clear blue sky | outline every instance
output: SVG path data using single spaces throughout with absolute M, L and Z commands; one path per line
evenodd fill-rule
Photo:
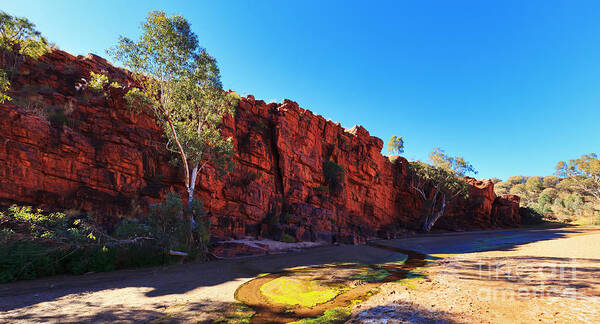
M 449 153 L 462 155 L 476 167 L 480 177 L 551 174 L 557 161 L 600 150 L 600 1 L 391 1 L 387 2 L 313 1 L 47 1 L 1 0 L 0 9 L 32 20 L 47 37 L 61 48 L 75 54 L 96 53 L 106 57 L 105 49 L 115 44 L 119 35 L 137 37 L 139 24 L 149 10 L 158 9 L 187 17 L 205 48 L 219 60 L 225 87 L 267 101 L 289 99 L 348 128 L 358 123 L 385 141 L 392 135 L 404 136 L 406 145 L 405 157 L 425 160 L 432 149 L 439 146 Z

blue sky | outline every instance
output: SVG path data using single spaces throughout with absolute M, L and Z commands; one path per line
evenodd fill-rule
M 451 154 L 464 156 L 479 171 L 478 178 L 552 174 L 557 161 L 599 150 L 600 84 L 600 1 L 393 1 L 372 2 L 334 1 L 28 1 L 1 0 L 0 8 L 13 15 L 29 17 L 52 43 L 74 54 L 95 53 L 106 57 L 105 50 L 116 43 L 119 35 L 137 37 L 139 24 L 149 10 L 158 9 L 187 17 L 205 48 L 219 60 L 225 87 L 267 101 L 289 99 L 348 128 L 358 123 L 385 141 L 393 135 L 404 136 L 406 146 L 405 157 L 425 160 L 432 148 L 441 147 Z

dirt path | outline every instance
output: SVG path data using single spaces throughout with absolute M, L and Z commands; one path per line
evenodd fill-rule
M 433 255 L 440 258 L 425 268 L 427 279 L 400 283 L 386 283 L 380 287 L 382 292 L 353 309 L 353 322 L 375 323 L 407 321 L 428 322 L 439 320 L 450 322 L 517 322 L 578 320 L 599 322 L 600 230 L 577 228 L 573 229 L 519 230 L 435 235 L 381 242 L 391 245 Z M 237 287 L 262 273 L 271 273 L 292 267 L 340 262 L 382 263 L 399 258 L 396 252 L 367 246 L 330 246 L 294 253 L 242 259 L 78 276 L 69 276 L 0 285 L 0 322 L 20 322 L 24 323 L 47 322 L 107 322 L 136 323 L 157 320 L 164 322 L 194 322 L 215 320 L 235 307 L 234 293 Z M 565 274 L 557 279 L 552 273 L 552 266 L 564 269 Z M 524 287 L 530 289 L 520 298 L 513 297 L 514 292 Z M 574 294 L 562 296 L 565 289 L 575 288 Z M 556 288 L 558 292 L 550 291 L 549 287 Z

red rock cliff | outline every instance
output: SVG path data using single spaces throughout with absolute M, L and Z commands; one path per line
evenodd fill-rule
M 418 227 L 421 202 L 409 188 L 408 163 L 403 157 L 393 163 L 380 153 L 384 143 L 359 125 L 348 130 L 287 100 L 280 103 L 266 103 L 249 96 L 240 101 L 235 116 L 225 119 L 223 134 L 233 137 L 237 153 L 235 172 L 221 178 L 210 168 L 200 176 L 197 191 L 210 215 L 213 235 L 218 237 L 265 236 L 277 238 L 284 232 L 301 240 L 360 242 L 369 237 L 393 237 L 402 229 Z M 150 116 L 134 113 L 124 108 L 123 89 L 111 87 L 107 96 L 80 88 L 91 71 L 104 73 L 124 86 L 131 83 L 127 71 L 116 68 L 97 56 L 75 57 L 61 51 L 53 51 L 36 62 L 27 60 L 19 66 L 19 72 L 12 82 L 12 102 L 0 104 L 0 200 L 5 204 L 14 202 L 30 204 L 91 210 L 105 223 L 114 223 L 134 202 L 143 206 L 158 201 L 170 190 L 182 191 L 180 170 L 169 166 L 162 133 Z M 434 227 L 441 229 L 462 229 L 517 225 L 520 221 L 518 211 L 518 197 L 495 197 L 492 182 L 468 178 L 472 193 L 468 200 L 455 203 Z M 339 190 L 327 192 L 322 163 L 332 160 L 345 168 L 345 178 Z

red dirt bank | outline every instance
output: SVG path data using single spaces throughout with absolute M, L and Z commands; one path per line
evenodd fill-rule
M 198 194 L 210 214 L 213 235 L 224 238 L 251 235 L 277 238 L 284 232 L 304 241 L 317 240 L 358 243 L 369 237 L 394 237 L 402 229 L 418 227 L 422 201 L 409 189 L 408 162 L 400 157 L 393 163 L 381 154 L 383 142 L 358 125 L 348 130 L 287 100 L 280 103 L 266 103 L 249 96 L 240 101 L 236 114 L 225 121 L 223 131 L 234 138 L 236 171 L 220 179 L 210 168 L 199 177 Z M 75 88 L 82 78 L 89 79 L 89 71 L 101 72 L 123 85 L 132 84 L 126 71 L 114 67 L 102 58 L 93 55 L 75 57 L 63 51 L 56 50 L 40 58 L 39 62 L 26 61 L 19 68 L 19 74 L 12 83 L 12 101 L 0 105 L 0 199 L 3 204 L 18 203 L 90 210 L 104 223 L 113 224 L 120 213 L 125 213 L 133 201 L 143 206 L 160 200 L 170 190 L 183 191 L 178 169 L 170 166 L 163 149 L 165 140 L 160 129 L 149 116 L 131 112 L 124 107 L 123 88 L 109 88 L 107 96 Z M 518 196 L 495 197 L 492 182 L 468 178 L 472 193 L 468 200 L 454 203 L 434 228 L 455 230 L 519 225 Z M 345 177 L 341 192 L 334 194 L 324 192 L 323 161 L 333 160 L 345 168 Z M 52 107 L 68 116 L 62 122 L 41 118 L 32 111 L 37 107 Z M 268 220 L 278 215 L 287 215 L 279 225 Z

